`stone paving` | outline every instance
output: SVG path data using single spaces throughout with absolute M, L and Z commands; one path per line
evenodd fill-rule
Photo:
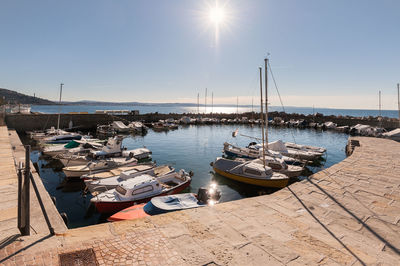
M 36 240 L 31 238 L 19 238 L 0 250 L 0 263 L 8 265 L 58 265 L 60 261 L 58 255 L 79 250 L 93 249 L 98 265 L 165 265 L 303 265 L 307 264 L 338 265 L 400 265 L 400 143 L 382 139 L 357 137 L 361 147 L 356 147 L 352 155 L 340 163 L 318 173 L 303 181 L 294 184 L 273 194 L 224 203 L 213 206 L 159 215 L 138 220 L 102 224 L 69 230 L 64 233 L 38 241 L 40 236 L 36 236 Z

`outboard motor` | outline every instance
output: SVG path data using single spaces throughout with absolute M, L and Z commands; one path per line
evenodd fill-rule
M 208 204 L 209 200 L 213 200 L 214 202 L 218 202 L 221 197 L 221 191 L 217 189 L 212 187 L 208 189 L 202 187 L 198 189 L 197 197 L 198 201 L 205 204 Z

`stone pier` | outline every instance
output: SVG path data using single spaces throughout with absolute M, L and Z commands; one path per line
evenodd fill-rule
M 0 245 L 0 263 L 8 265 L 51 265 L 81 263 L 88 265 L 287 265 L 323 264 L 332 265 L 399 265 L 400 261 L 400 143 L 384 139 L 357 137 L 358 145 L 353 145 L 351 155 L 343 161 L 310 177 L 306 180 L 294 184 L 273 194 L 224 203 L 213 206 L 159 215 L 138 220 L 102 224 L 70 230 L 51 237 L 42 234 L 31 237 L 19 237 L 8 243 Z

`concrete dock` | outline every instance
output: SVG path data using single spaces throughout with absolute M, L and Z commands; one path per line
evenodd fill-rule
M 352 155 L 341 162 L 304 180 L 272 194 L 224 203 L 213 206 L 160 215 L 137 220 L 102 224 L 70 230 L 51 236 L 46 233 L 41 233 L 28 237 L 18 237 L 10 241 L 0 244 L 0 264 L 13 265 L 109 265 L 285 265 L 323 264 L 336 265 L 400 265 L 400 143 L 383 139 L 358 137 L 353 139 Z M 10 153 L 2 150 L 1 157 Z M 3 168 L 11 173 L 13 169 Z
M 1 126 L 0 129 L 0 213 L 0 241 L 7 240 L 19 235 L 19 231 L 17 227 L 17 197 L 18 189 L 17 166 L 19 162 L 25 162 L 25 149 L 21 142 L 17 133 L 12 130 L 8 130 L 6 126 Z M 46 210 L 49 215 L 50 221 L 56 233 L 64 233 L 67 229 L 51 199 L 44 187 L 39 176 L 31 163 L 32 174 L 38 188 Z M 30 193 L 31 225 L 31 235 L 40 234 L 46 234 L 50 231 L 47 226 L 37 198 L 31 183 Z

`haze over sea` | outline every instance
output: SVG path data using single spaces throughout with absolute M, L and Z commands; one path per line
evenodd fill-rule
M 177 114 L 188 113 L 197 114 L 197 106 L 189 105 L 191 106 L 177 105 L 170 104 L 170 105 L 161 104 L 163 105 L 154 104 L 148 105 L 127 105 L 120 104 L 116 105 L 61 105 L 61 113 L 78 112 L 82 112 L 95 113 L 96 110 L 139 110 L 140 114 L 150 113 L 154 113 L 156 112 L 165 114 L 172 113 L 179 113 Z M 333 115 L 352 116 L 356 117 L 377 116 L 379 115 L 379 110 L 344 109 L 301 107 L 295 107 L 289 106 L 285 108 L 286 113 L 297 113 L 306 115 L 316 113 L 320 113 L 324 115 Z M 213 106 L 215 107 L 207 106 L 206 110 L 203 104 L 199 109 L 200 113 L 237 113 L 252 112 L 252 106 L 239 106 L 239 109 L 235 106 Z M 60 105 L 32 105 L 31 112 L 38 112 L 54 114 L 59 112 Z M 398 110 L 382 110 L 382 117 L 398 118 Z M 269 112 L 278 111 L 283 111 L 283 108 L 278 106 L 269 106 Z M 258 111 L 258 107 L 254 107 L 253 110 Z

